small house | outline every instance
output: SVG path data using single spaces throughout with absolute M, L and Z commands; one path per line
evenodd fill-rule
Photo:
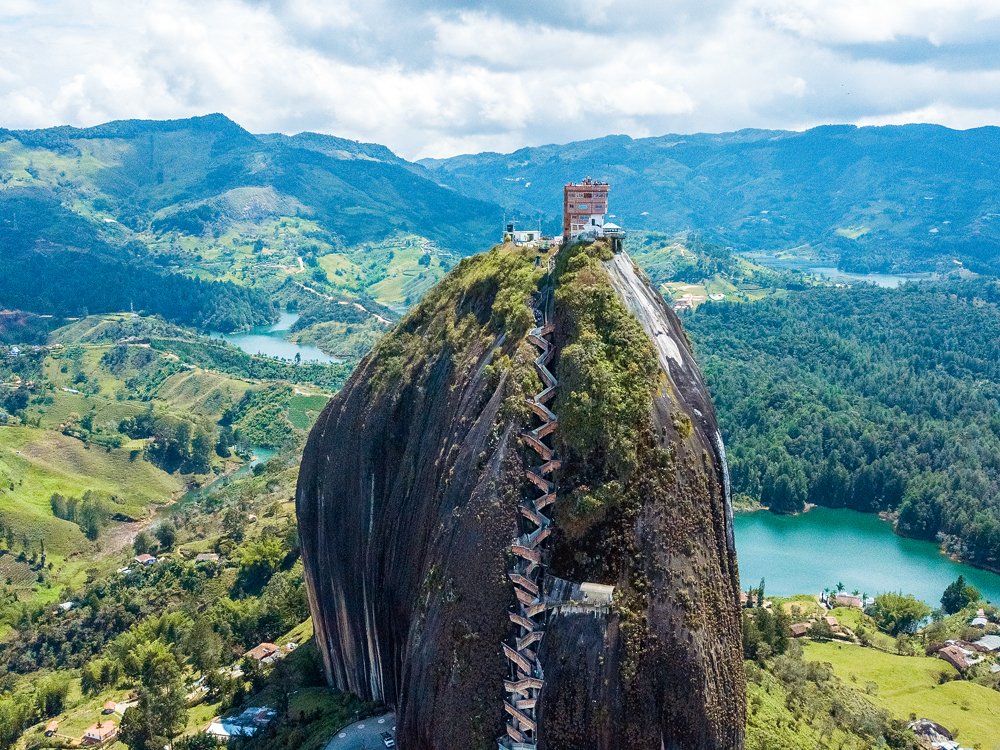
M 259 662 L 265 663 L 269 663 L 278 655 L 279 647 L 272 643 L 261 643 L 246 653 L 245 655 L 254 659 Z
M 142 565 L 149 565 L 155 563 L 157 558 L 152 555 L 148 554 L 143 554 L 135 557 L 134 560 L 138 563 Z
M 841 628 L 839 622 L 835 616 L 827 616 L 824 618 L 834 633 L 840 632 Z
M 258 519 L 257 515 L 250 513 L 252 514 L 248 514 L 247 518 L 248 522 L 253 523 L 255 523 Z
M 103 713 L 107 714 L 114 713 L 116 710 L 117 704 L 113 701 L 107 701 L 103 707 Z
M 969 664 L 967 660 L 967 654 L 964 649 L 954 644 L 950 644 L 942 648 L 937 652 L 939 657 L 951 664 L 957 669 L 963 671 L 968 668 Z
M 196 556 L 195 561 L 196 563 L 209 562 L 218 562 L 220 559 L 220 555 L 216 553 L 201 553 Z
M 599 606 L 603 606 L 610 605 L 613 598 L 614 586 L 587 582 L 580 584 L 580 590 L 583 596 L 585 602 Z
M 46 726 L 44 733 L 47 738 L 53 736 L 58 729 L 59 724 L 58 720 L 52 719 Z
M 70 601 L 61 603 L 57 606 L 63 612 L 68 611 L 74 607 L 74 602 Z
M 809 623 L 797 623 L 790 626 L 793 637 L 801 637 L 807 634 L 810 626 Z
M 113 721 L 99 721 L 86 729 L 83 738 L 83 744 L 93 745 L 98 744 L 103 744 L 117 736 L 117 728 Z
M 836 606 L 847 607 L 851 607 L 859 609 L 863 609 L 863 603 L 860 596 L 838 594 L 836 597 Z

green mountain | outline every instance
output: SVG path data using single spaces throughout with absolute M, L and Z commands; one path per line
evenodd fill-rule
M 986 127 L 958 132 L 935 124 L 860 128 L 846 125 L 818 127 L 804 132 L 749 130 L 720 134 L 671 135 L 639 139 L 622 136 L 518 150 L 510 154 L 487 153 L 419 162 L 441 181 L 465 193 L 496 201 L 526 220 L 543 217 L 549 231 L 560 231 L 562 184 L 588 175 L 612 183 L 610 205 L 618 223 L 630 229 L 699 233 L 709 240 L 743 251 L 776 251 L 807 247 L 838 262 L 845 270 L 930 270 L 962 261 L 972 270 L 1000 272 L 1000 128 Z
M 245 327 L 274 318 L 267 294 L 284 282 L 283 274 L 305 273 L 324 283 L 316 258 L 331 253 L 356 251 L 360 245 L 400 235 L 413 235 L 446 253 L 463 255 L 485 245 L 490 226 L 499 226 L 501 208 L 440 186 L 383 146 L 310 133 L 293 136 L 251 134 L 220 114 L 177 121 L 117 121 L 86 129 L 63 127 L 31 131 L 0 130 L 0 271 L 9 282 L 0 291 L 0 306 L 62 316 L 127 309 L 130 303 L 185 324 L 217 329 Z M 207 284 L 203 281 L 237 282 L 233 284 Z

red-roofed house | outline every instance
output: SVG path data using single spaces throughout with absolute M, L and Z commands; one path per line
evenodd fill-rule
M 937 652 L 938 656 L 951 664 L 960 670 L 965 670 L 969 665 L 966 659 L 966 653 L 961 647 L 951 644 L 942 648 Z
M 117 735 L 117 728 L 113 721 L 100 721 L 84 730 L 83 744 L 93 745 L 98 744 L 103 744 L 112 739 Z

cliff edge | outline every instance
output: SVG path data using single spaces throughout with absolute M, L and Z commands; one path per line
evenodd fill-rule
M 553 257 L 509 244 L 463 261 L 366 357 L 314 426 L 304 453 L 296 500 L 315 633 L 331 685 L 390 705 L 397 710 L 397 744 L 402 750 L 506 747 L 639 749 L 742 748 L 745 716 L 737 573 L 724 451 L 710 400 L 679 322 L 628 256 L 598 243 L 572 245 Z

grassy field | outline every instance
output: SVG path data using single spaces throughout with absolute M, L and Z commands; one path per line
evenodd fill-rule
M 872 702 L 886 709 L 899 719 L 908 719 L 912 713 L 919 718 L 929 718 L 953 731 L 957 729 L 963 746 L 970 747 L 978 743 L 986 750 L 1000 750 L 1000 693 L 967 681 L 949 681 L 939 685 L 942 673 L 950 679 L 958 672 L 943 660 L 930 657 L 902 657 L 847 644 L 811 642 L 805 646 L 805 659 L 832 664 L 837 677 L 862 690 L 870 680 L 878 685 L 877 693 L 868 696 Z
M 300 429 L 310 429 L 329 400 L 329 396 L 317 395 L 308 396 L 296 395 L 289 401 L 288 412 L 289 419 L 293 426 Z
M 158 388 L 156 399 L 168 407 L 171 411 L 218 418 L 227 408 L 238 403 L 250 386 L 247 382 L 229 377 L 218 373 L 197 369 L 178 373 L 167 378 Z
M 171 475 L 135 457 L 125 448 L 109 450 L 95 446 L 88 448 L 81 441 L 56 432 L 25 427 L 0 428 L 0 456 L 9 469 L 15 489 L 7 492 L 20 504 L 29 506 L 42 515 L 51 514 L 49 499 L 53 493 L 81 496 L 88 488 L 119 496 L 122 500 L 121 512 L 127 515 L 142 513 L 142 509 L 150 503 L 166 501 L 184 486 L 181 475 Z
M 388 306 L 409 305 L 418 301 L 446 272 L 442 265 L 442 260 L 436 255 L 432 255 L 429 266 L 421 266 L 418 261 L 425 255 L 424 250 L 415 244 L 395 249 L 393 258 L 386 269 L 386 277 L 367 288 L 366 292 L 379 302 Z

